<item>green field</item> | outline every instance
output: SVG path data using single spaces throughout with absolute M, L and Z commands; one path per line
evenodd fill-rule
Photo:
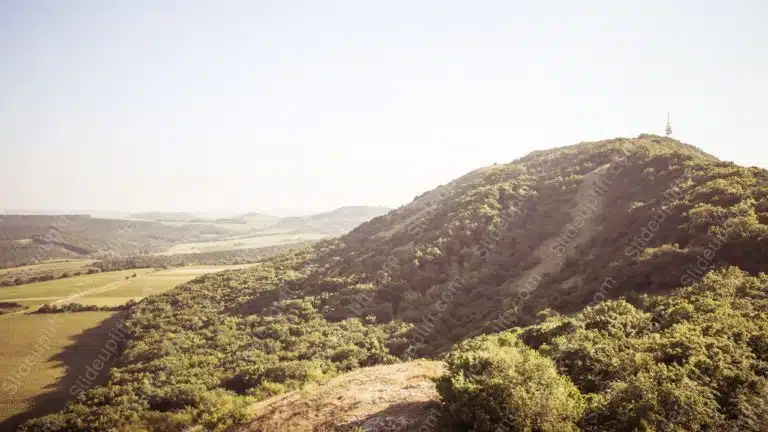
M 114 327 L 118 314 L 114 312 L 87 312 L 83 313 L 19 315 L 2 319 L 0 337 L 0 368 L 3 372 L 0 395 L 0 430 L 15 430 L 18 424 L 31 417 L 44 414 L 60 408 L 71 398 L 69 391 L 76 379 L 85 373 L 84 366 L 94 360 L 107 341 L 107 335 Z M 99 382 L 107 377 L 106 367 L 93 383 Z M 32 364 L 29 369 L 24 363 Z
M 117 287 L 104 292 L 89 293 L 81 297 L 78 302 L 84 304 L 92 304 L 102 306 L 111 306 L 123 304 L 131 299 L 137 300 L 146 296 L 161 293 L 201 275 L 210 272 L 247 267 L 252 264 L 244 265 L 214 266 L 200 266 L 182 267 L 159 271 L 152 271 L 138 275 L 137 277 L 122 281 Z
M 146 296 L 163 292 L 202 274 L 229 269 L 246 267 L 249 265 L 235 265 L 231 266 L 201 266 L 173 268 L 165 270 L 143 269 L 135 269 L 86 275 L 16 286 L 0 288 L 0 301 L 16 302 L 31 308 L 44 304 L 66 299 L 73 302 L 103 306 L 112 306 L 122 304 L 131 299 L 138 300 Z M 0 321 L 9 317 L 0 316 Z
M 79 276 L 16 286 L 0 288 L 0 301 L 8 301 L 17 302 L 27 306 L 39 305 L 56 301 L 88 292 L 97 292 L 115 289 L 131 282 L 130 278 L 134 273 L 138 274 L 135 279 L 143 278 L 144 275 L 153 271 L 152 269 L 136 269 Z M 70 300 L 80 302 L 80 299 L 70 298 Z M 127 281 L 126 276 L 130 277 Z
M 242 236 L 223 240 L 219 240 L 207 242 L 198 242 L 182 243 L 173 246 L 160 254 L 167 255 L 206 252 L 212 252 L 273 246 L 299 242 L 319 240 L 328 237 L 328 234 L 318 233 L 310 233 L 280 230 L 266 230 L 256 235 Z

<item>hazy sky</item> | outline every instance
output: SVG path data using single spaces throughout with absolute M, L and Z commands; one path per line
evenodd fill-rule
M 768 25 L 768 4 L 765 0 L 705 1 L 469 1 L 435 0 L 337 1 L 1 0 L 0 15 L 0 208 L 167 210 L 252 210 L 282 208 L 325 210 L 344 205 L 401 205 L 416 195 L 481 166 L 513 160 L 533 150 L 647 132 L 662 134 L 667 111 L 672 111 L 673 136 L 729 161 L 768 168 Z

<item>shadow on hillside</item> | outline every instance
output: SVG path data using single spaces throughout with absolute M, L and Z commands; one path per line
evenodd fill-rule
M 227 309 L 226 313 L 237 316 L 244 316 L 256 314 L 271 306 L 275 302 L 280 300 L 280 293 L 276 288 L 271 290 L 265 291 L 253 295 L 252 298 L 243 304 Z
M 381 411 L 373 413 L 361 419 L 337 426 L 332 430 L 342 432 L 350 432 L 361 429 L 366 431 L 387 432 L 416 432 L 420 430 L 429 430 L 434 432 L 453 431 L 443 417 L 439 404 L 433 401 L 426 402 L 409 402 L 394 404 Z
M 98 326 L 90 328 L 70 338 L 71 343 L 63 349 L 45 360 L 41 358 L 30 374 L 38 372 L 45 361 L 54 363 L 51 367 L 62 367 L 66 370 L 61 378 L 45 387 L 45 392 L 28 401 L 28 409 L 7 419 L 0 424 L 0 431 L 13 431 L 26 421 L 30 419 L 47 415 L 62 409 L 67 403 L 76 397 L 69 390 L 79 388 L 78 381 L 86 387 L 90 388 L 105 383 L 108 378 L 109 370 L 117 357 L 108 351 L 115 345 L 112 341 L 120 339 L 120 333 L 115 331 L 124 313 L 118 312 L 101 322 Z M 106 360 L 100 370 L 96 371 L 94 367 L 94 361 L 100 361 L 99 354 Z M 66 316 L 59 326 L 66 326 Z M 118 344 L 117 354 L 123 344 Z M 93 377 L 92 381 L 87 379 Z

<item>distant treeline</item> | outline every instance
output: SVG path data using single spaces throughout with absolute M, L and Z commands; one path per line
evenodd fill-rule
M 24 308 L 25 307 L 21 304 L 16 302 L 0 302 L 0 315 Z
M 34 313 L 71 313 L 78 312 L 101 311 L 115 311 L 126 310 L 138 303 L 132 299 L 123 304 L 114 306 L 108 306 L 86 305 L 78 303 L 68 303 L 60 305 L 54 304 L 44 304 Z
M 196 265 L 228 265 L 253 263 L 272 255 L 308 246 L 314 242 L 308 241 L 282 245 L 234 250 L 168 255 L 145 255 L 108 259 L 92 263 L 91 266 L 102 271 L 113 271 L 138 268 L 163 268 Z
M 29 274 L 25 272 L 11 273 L 0 278 L 0 286 L 7 286 L 22 285 L 31 283 L 40 282 L 83 275 L 88 274 L 99 273 L 102 271 L 98 268 L 92 267 L 84 267 L 75 271 L 67 271 L 61 272 L 53 270 L 47 273 Z

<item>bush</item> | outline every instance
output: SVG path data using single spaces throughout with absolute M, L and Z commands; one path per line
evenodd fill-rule
M 615 430 L 619 431 L 658 430 L 681 432 L 686 431 L 719 430 L 723 417 L 718 411 L 718 403 L 710 390 L 689 379 L 681 368 L 674 366 L 655 365 L 650 372 L 640 373 L 627 382 L 620 382 L 613 385 L 607 396 L 608 400 L 605 406 L 597 412 L 597 427 L 593 429 L 585 425 L 586 430 Z M 594 417 L 594 413 L 584 417 Z
M 486 335 L 459 344 L 447 357 L 448 372 L 436 380 L 438 391 L 446 404 L 449 415 L 455 427 L 466 428 L 479 432 L 496 431 L 499 426 L 505 426 L 508 430 L 534 432 L 577 431 L 576 425 L 585 407 L 582 395 L 569 379 L 558 374 L 553 363 L 519 341 L 515 335 L 508 333 Z

